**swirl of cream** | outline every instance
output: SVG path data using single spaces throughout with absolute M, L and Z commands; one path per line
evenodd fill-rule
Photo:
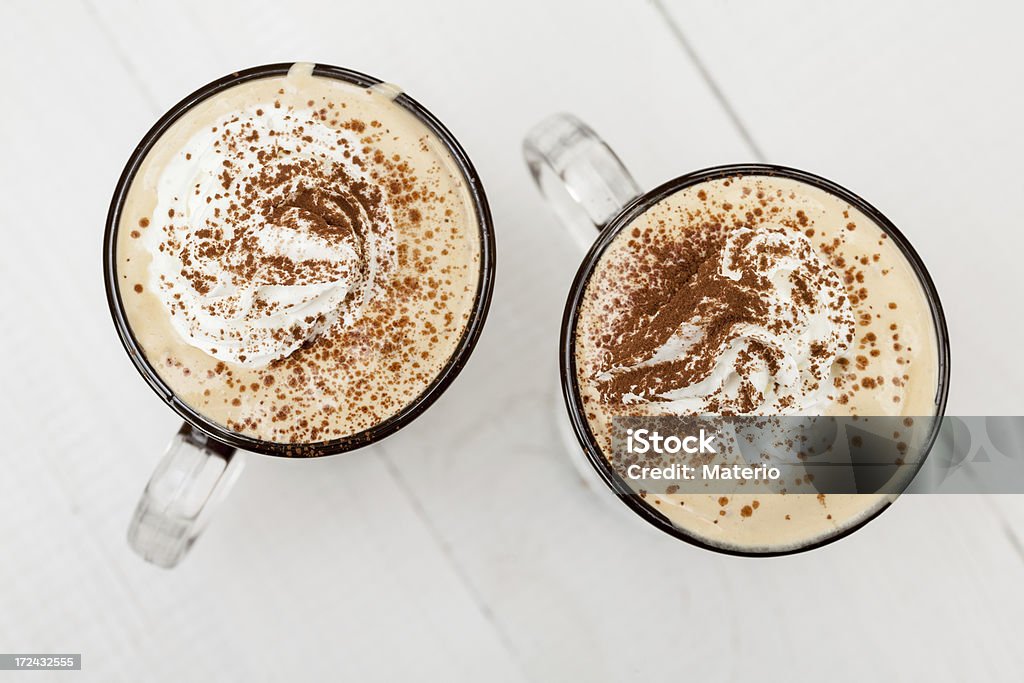
M 802 234 L 779 226 L 731 229 L 716 259 L 689 282 L 683 284 L 627 345 L 635 350 L 597 376 L 606 395 L 627 404 L 645 403 L 654 412 L 682 415 L 700 413 L 814 414 L 829 397 L 834 363 L 843 355 L 854 338 L 855 322 L 853 310 L 839 276 Z
M 148 231 L 151 287 L 161 297 L 176 331 L 190 344 L 219 359 L 249 366 L 263 366 L 286 356 L 335 325 L 351 326 L 378 292 L 395 259 L 393 221 L 382 191 L 347 151 L 361 148 L 355 135 L 319 121 L 312 110 L 276 109 L 273 104 L 262 104 L 222 117 L 209 128 L 195 133 L 160 173 L 154 219 L 160 229 Z

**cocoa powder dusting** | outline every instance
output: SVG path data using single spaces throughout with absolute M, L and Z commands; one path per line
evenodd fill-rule
M 218 225 L 192 225 L 188 245 L 168 235 L 157 249 L 180 256 L 183 280 L 201 295 L 225 284 L 211 279 L 201 261 L 214 260 L 233 281 L 287 286 L 372 277 L 364 249 L 370 234 L 393 221 L 397 248 L 390 271 L 375 270 L 383 288 L 363 306 L 355 324 L 338 324 L 307 340 L 289 355 L 256 370 L 219 362 L 194 377 L 205 405 L 223 404 L 229 428 L 280 443 L 304 444 L 334 439 L 371 427 L 399 411 L 436 377 L 464 330 L 466 318 L 460 306 L 472 294 L 479 262 L 475 253 L 463 260 L 439 258 L 438 254 L 465 254 L 477 228 L 474 220 L 465 225 L 452 209 L 461 201 L 461 181 L 439 164 L 415 166 L 386 143 L 396 139 L 385 123 L 353 117 L 331 124 L 344 131 L 332 153 L 355 163 L 363 175 L 358 178 L 343 165 L 316 157 L 292 155 L 286 145 L 262 145 L 257 170 L 240 168 L 241 159 L 263 135 L 275 136 L 274 130 L 215 128 L 214 146 L 225 159 L 217 183 L 218 200 L 229 199 L 227 212 L 217 215 Z M 258 226 L 307 233 L 327 245 L 353 245 L 362 272 L 351 274 L 352 264 L 309 258 L 298 261 L 266 247 Z M 282 100 L 273 101 L 274 115 L 304 125 L 302 117 L 323 122 L 329 110 L 346 108 L 345 102 L 327 103 L 320 110 L 307 113 Z M 172 209 L 152 222 L 171 236 L 175 222 L 191 220 Z M 251 303 L 255 315 L 272 316 L 282 305 L 271 296 Z M 301 328 L 273 330 L 274 335 L 304 339 Z M 218 315 L 229 319 L 234 312 L 212 297 Z M 353 133 L 359 134 L 359 150 L 349 143 Z M 301 321 L 308 326 L 319 323 L 312 315 Z M 151 221 L 142 217 L 137 223 L 144 229 Z M 309 135 L 298 139 L 309 144 Z
M 702 187 L 694 192 L 700 202 L 658 217 L 655 229 L 626 228 L 617 240 L 625 244 L 613 270 L 595 272 L 588 287 L 589 312 L 581 322 L 594 346 L 580 369 L 582 382 L 592 383 L 601 402 L 618 414 L 642 414 L 674 396 L 709 379 L 728 348 L 733 352 L 730 387 L 705 398 L 701 412 L 739 414 L 757 411 L 772 391 L 779 410 L 795 406 L 793 395 L 779 395 L 778 378 L 791 361 L 779 347 L 748 331 L 761 329 L 776 335 L 784 334 L 804 315 L 825 316 L 836 330 L 824 338 L 811 338 L 806 353 L 806 365 L 797 379 L 805 392 L 827 391 L 826 398 L 844 406 L 857 391 L 881 390 L 886 379 L 871 369 L 880 359 L 877 336 L 873 331 L 857 334 L 873 321 L 863 269 L 876 267 L 869 251 L 848 263 L 838 250 L 857 227 L 848 217 L 831 225 L 801 208 L 799 195 L 762 191 L 756 180 L 732 179 L 742 183 L 740 204 L 716 203 Z M 783 285 L 788 303 L 772 296 Z M 786 266 L 781 270 L 772 264 L 799 263 L 799 267 Z M 753 380 L 768 375 L 767 387 Z M 601 291 L 600 297 L 590 295 L 589 290 Z M 787 280 L 780 286 L 779 273 Z

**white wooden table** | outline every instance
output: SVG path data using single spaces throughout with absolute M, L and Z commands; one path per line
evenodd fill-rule
M 607 138 L 645 186 L 712 164 L 759 160 L 798 166 L 832 178 L 870 199 L 900 226 L 928 263 L 946 307 L 954 349 L 950 414 L 1023 414 L 1020 199 L 1024 190 L 1024 49 L 1021 4 L 858 3 L 556 2 L 537 0 L 510 2 L 134 3 L 5 1 L 0 8 L 0 227 L 0 422 L 0 652 L 83 652 L 83 672 L 0 676 L 4 680 L 175 681 L 419 680 L 554 681 L 813 679 L 1020 680 L 1024 502 L 1021 497 L 906 497 L 868 528 L 826 549 L 785 559 L 743 560 L 700 551 L 606 508 L 581 482 L 560 446 L 556 343 L 563 299 L 580 256 L 539 199 L 520 160 L 519 140 L 532 123 L 557 109 L 576 112 Z M 421 419 L 378 446 L 336 458 L 304 462 L 252 457 L 238 487 L 185 564 L 170 572 L 146 565 L 129 552 L 123 534 L 140 490 L 179 421 L 139 379 L 117 342 L 102 293 L 100 241 L 109 196 L 128 153 L 159 114 L 196 87 L 240 67 L 296 59 L 349 66 L 401 84 L 453 129 L 483 175 L 496 223 L 500 265 L 491 315 L 473 359 L 447 394 Z

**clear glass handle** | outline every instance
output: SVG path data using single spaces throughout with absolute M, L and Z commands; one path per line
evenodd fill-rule
M 627 204 L 642 192 L 619 159 L 606 143 L 589 127 L 573 115 L 563 113 L 551 116 L 533 127 L 528 133 L 523 143 L 523 155 L 535 182 L 558 216 L 583 246 L 589 248 L 595 237 L 595 229 L 599 230 Z
M 145 560 L 165 568 L 175 567 L 186 554 L 209 520 L 211 512 L 223 499 L 239 475 L 243 465 L 243 454 L 215 440 L 185 423 L 175 436 L 149 481 L 137 506 L 128 531 L 128 544 Z

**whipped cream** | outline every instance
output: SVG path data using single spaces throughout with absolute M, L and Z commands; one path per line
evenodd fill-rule
M 218 119 L 212 125 L 196 132 L 164 167 L 157 182 L 157 202 L 150 229 L 144 234 L 152 259 L 149 270 L 150 286 L 169 310 L 172 325 L 185 341 L 218 359 L 248 366 L 263 366 L 284 357 L 336 325 L 352 326 L 366 306 L 382 289 L 382 280 L 395 264 L 394 223 L 383 191 L 368 175 L 357 156 L 362 147 L 355 132 L 329 124 L 321 111 L 276 106 L 274 101 L 256 103 Z
M 855 320 L 852 307 L 839 276 L 802 234 L 781 226 L 763 225 L 753 228 L 737 228 L 727 232 L 714 273 L 698 273 L 688 286 L 700 288 L 690 296 L 694 308 L 686 311 L 666 341 L 633 354 L 630 362 L 614 366 L 596 376 L 597 381 L 619 386 L 618 397 L 624 404 L 647 404 L 651 412 L 681 415 L 727 411 L 757 414 L 816 414 L 830 398 L 833 366 L 854 340 Z M 667 317 L 661 310 L 651 320 Z

